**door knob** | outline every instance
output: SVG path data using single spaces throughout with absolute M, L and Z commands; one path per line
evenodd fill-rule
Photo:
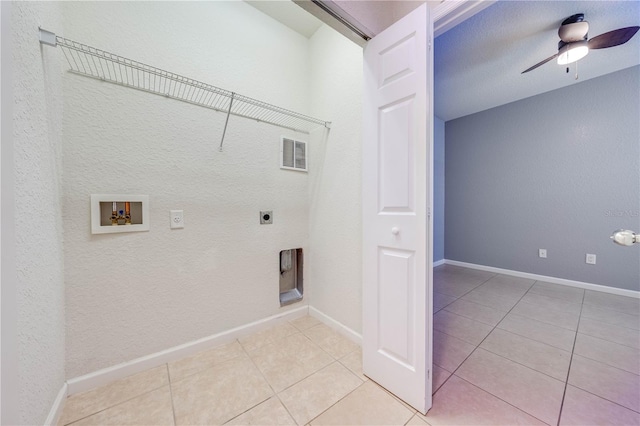
M 393 227 L 391 230 L 391 233 L 394 235 L 398 235 L 400 231 L 401 230 L 397 227 Z
M 614 232 L 610 238 L 612 239 L 614 243 L 625 246 L 630 246 L 636 243 L 640 243 L 640 234 L 637 234 L 632 231 L 628 230 L 623 230 L 621 229 Z

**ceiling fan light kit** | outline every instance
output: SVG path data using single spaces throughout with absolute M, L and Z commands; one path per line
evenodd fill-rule
M 562 22 L 559 28 L 558 33 L 560 40 L 557 53 L 543 60 L 522 72 L 523 74 L 533 70 L 556 58 L 558 64 L 565 65 L 576 62 L 586 56 L 590 50 L 608 48 L 620 45 L 629 41 L 639 30 L 640 26 L 636 26 L 621 28 L 604 33 L 590 39 L 588 37 L 589 23 L 584 20 L 584 14 L 578 13 L 567 18 Z
M 589 53 L 588 40 L 583 40 L 579 41 L 567 43 L 563 43 L 563 46 L 559 50 L 557 59 L 557 63 L 561 65 L 569 64 L 577 61 L 585 57 Z

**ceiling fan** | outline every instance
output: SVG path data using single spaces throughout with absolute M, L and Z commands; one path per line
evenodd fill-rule
M 564 20 L 559 28 L 558 33 L 560 40 L 558 44 L 558 53 L 555 54 L 543 60 L 522 72 L 522 74 L 529 72 L 556 58 L 558 63 L 562 65 L 572 63 L 586 56 L 590 50 L 607 48 L 617 46 L 625 43 L 631 39 L 640 28 L 640 26 L 634 26 L 616 29 L 594 37 L 588 40 L 587 37 L 589 26 L 588 22 L 584 20 L 584 14 L 580 13 L 571 16 Z

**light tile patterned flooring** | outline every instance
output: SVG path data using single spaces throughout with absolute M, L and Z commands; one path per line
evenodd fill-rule
M 550 424 L 593 425 L 597 424 L 640 425 L 640 300 L 636 299 L 446 265 L 434 269 L 434 404 L 427 416 L 422 416 L 362 375 L 360 348 L 312 317 L 303 317 L 205 352 L 125 378 L 98 389 L 69 397 L 59 424 L 87 425 L 96 424 L 180 425 L 184 424 L 377 425 Z

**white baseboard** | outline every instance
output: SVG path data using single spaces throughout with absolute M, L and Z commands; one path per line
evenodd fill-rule
M 56 426 L 62 414 L 68 394 L 68 388 L 67 383 L 63 383 L 63 385 L 55 399 L 50 411 L 45 421 L 44 426 Z
M 198 352 L 216 347 L 233 341 L 242 337 L 273 326 L 277 324 L 304 316 L 309 313 L 309 307 L 307 305 L 281 313 L 244 325 L 210 336 L 177 346 L 110 367 L 68 380 L 65 386 L 68 395 L 84 392 L 107 384 L 113 381 L 192 355 Z
M 444 259 L 443 259 L 433 262 L 433 267 L 436 267 L 442 265 L 446 263 L 446 260 Z
M 630 297 L 640 298 L 640 292 L 632 290 L 624 289 L 566 279 L 510 270 L 487 266 L 445 259 L 445 264 L 475 269 L 502 274 L 552 283 L 574 287 Z
M 360 346 L 362 346 L 362 335 L 356 332 L 348 327 L 325 314 L 314 307 L 310 306 L 309 309 L 309 315 L 317 319 L 346 337 Z

